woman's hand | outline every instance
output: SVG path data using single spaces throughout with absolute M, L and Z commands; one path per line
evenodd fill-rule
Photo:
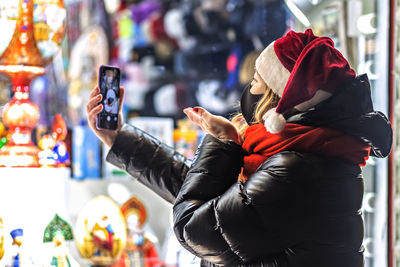
M 188 117 L 191 121 L 197 124 L 201 127 L 203 131 L 219 139 L 224 140 L 231 140 L 241 145 L 240 137 L 236 129 L 232 123 L 227 119 L 221 116 L 216 116 L 210 113 L 203 108 L 199 107 L 195 107 L 193 108 L 187 108 L 183 110 Z
M 124 96 L 124 88 L 120 86 L 120 95 L 118 113 L 118 125 L 116 130 L 101 129 L 97 129 L 96 124 L 97 114 L 102 111 L 104 105 L 100 103 L 102 100 L 102 96 L 100 93 L 100 89 L 97 87 L 92 90 L 90 95 L 89 100 L 86 106 L 87 115 L 88 119 L 88 123 L 90 127 L 100 140 L 111 148 L 114 143 L 116 137 L 123 124 L 123 116 L 121 111 L 122 107 L 122 104 Z

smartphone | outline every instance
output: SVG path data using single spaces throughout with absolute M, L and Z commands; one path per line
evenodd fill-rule
M 102 111 L 97 115 L 97 120 L 96 125 L 98 129 L 108 129 L 113 130 L 117 129 L 118 123 L 118 117 L 120 97 L 120 69 L 114 66 L 102 65 L 99 69 L 99 79 L 98 84 L 102 98 L 101 103 L 103 107 Z

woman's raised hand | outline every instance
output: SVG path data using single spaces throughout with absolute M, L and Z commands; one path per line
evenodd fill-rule
M 104 105 L 100 103 L 102 100 L 102 96 L 100 93 L 100 89 L 97 87 L 92 90 L 90 95 L 89 100 L 86 106 L 87 115 L 88 121 L 89 126 L 101 141 L 110 147 L 113 145 L 116 137 L 123 124 L 123 116 L 121 111 L 122 107 L 122 104 L 124 96 L 124 88 L 120 86 L 120 94 L 118 114 L 118 126 L 116 130 L 101 129 L 97 129 L 96 124 L 97 114 L 102 111 Z
M 231 140 L 239 144 L 241 143 L 239 134 L 233 124 L 227 119 L 221 116 L 217 116 L 210 113 L 203 108 L 199 107 L 195 107 L 193 108 L 187 108 L 183 110 L 184 112 L 191 121 L 195 123 L 201 127 L 203 131 L 219 139 L 224 140 Z

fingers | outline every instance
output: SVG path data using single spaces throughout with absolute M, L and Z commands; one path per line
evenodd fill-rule
M 86 106 L 87 113 L 89 113 L 93 108 L 97 106 L 102 99 L 102 95 L 101 94 L 97 94 L 99 95 L 96 95 L 90 98 Z
M 91 92 L 89 98 L 89 100 L 86 106 L 86 110 L 88 114 L 94 107 L 98 105 L 102 98 L 102 94 L 101 96 L 99 87 L 95 87 Z
M 209 132 L 210 124 L 210 120 L 212 120 L 213 116 L 212 114 L 207 111 L 203 108 L 199 107 L 195 107 L 193 108 L 186 108 L 183 110 L 184 112 L 192 122 L 197 124 L 203 131 L 208 132 Z
M 188 108 L 184 109 L 184 113 L 188 115 L 189 114 L 194 117 L 198 118 L 202 118 L 207 119 L 211 116 L 214 116 L 202 107 L 195 107 L 193 108 Z
M 100 91 L 99 87 L 96 86 L 91 92 L 89 98 L 91 98 L 96 95 L 100 93 Z
M 91 126 L 95 127 L 96 122 L 97 114 L 101 112 L 103 108 L 103 105 L 101 104 L 99 104 L 89 111 L 88 112 L 88 121 Z
M 205 109 L 201 107 L 194 107 L 193 110 L 195 112 L 202 118 L 203 118 L 203 120 L 207 121 L 211 118 L 216 116 L 212 114 Z
M 201 120 L 201 116 L 192 108 L 185 108 L 183 111 L 191 121 L 197 124 L 199 124 Z
M 208 129 L 212 123 L 212 122 L 217 116 L 214 115 L 209 112 L 205 109 L 201 107 L 194 107 L 193 110 L 194 113 L 199 117 L 200 125 L 203 130 L 206 129 Z

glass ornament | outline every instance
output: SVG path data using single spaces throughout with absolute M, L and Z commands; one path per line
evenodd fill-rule
M 83 258 L 87 259 L 90 264 L 94 266 L 109 266 L 118 260 L 124 250 L 126 243 L 127 231 L 124 217 L 120 209 L 114 201 L 107 197 L 100 195 L 89 201 L 82 210 L 79 215 L 76 223 L 75 232 L 75 238 L 79 252 Z
M 58 51 L 65 34 L 66 11 L 62 0 L 0 0 L 0 27 L 4 29 L 0 43 L 0 71 L 10 77 L 13 85 L 14 97 L 6 105 L 3 111 L 3 122 L 10 129 L 11 137 L 9 141 L 0 151 L 0 166 L 23 167 L 39 167 L 38 148 L 31 142 L 31 133 L 39 119 L 39 108 L 29 100 L 30 83 L 33 79 L 44 74 L 44 66 L 49 63 Z

